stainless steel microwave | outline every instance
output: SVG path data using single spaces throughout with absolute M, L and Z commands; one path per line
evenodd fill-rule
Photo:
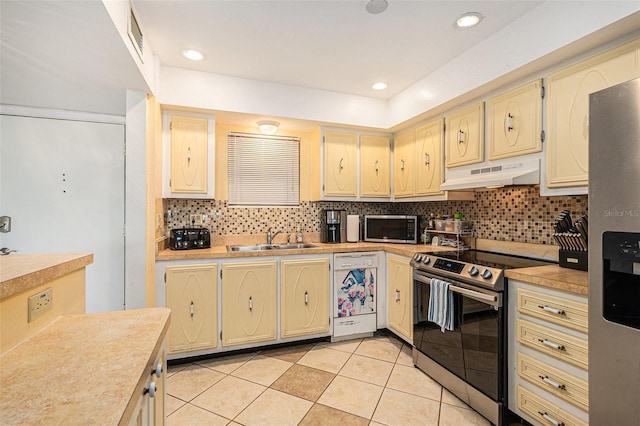
M 365 215 L 364 226 L 364 241 L 375 242 L 417 244 L 418 240 L 418 221 L 417 216 L 397 215 Z

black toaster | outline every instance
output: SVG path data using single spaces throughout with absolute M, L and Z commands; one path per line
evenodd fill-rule
M 169 248 L 173 250 L 199 249 L 206 248 L 210 248 L 210 234 L 208 228 L 179 228 L 170 230 Z

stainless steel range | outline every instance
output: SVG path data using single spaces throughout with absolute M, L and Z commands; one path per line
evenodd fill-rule
M 411 261 L 414 271 L 414 347 L 413 352 L 414 364 L 494 424 L 501 425 L 505 422 L 507 377 L 506 354 L 506 294 L 508 287 L 504 274 L 505 269 L 545 265 L 551 262 L 528 258 L 476 250 L 428 252 L 416 254 Z M 449 283 L 449 290 L 452 294 L 454 311 L 454 330 L 442 332 L 440 326 L 427 320 L 431 282 L 432 278 Z

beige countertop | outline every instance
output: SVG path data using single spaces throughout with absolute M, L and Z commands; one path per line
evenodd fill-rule
M 48 253 L 46 254 L 13 254 L 6 256 L 0 256 L 0 300 L 4 299 L 75 271 L 93 263 L 93 253 Z
M 47 327 L 24 341 L 0 358 L 0 424 L 126 424 L 132 416 L 138 397 L 142 392 L 152 366 L 161 349 L 161 345 L 168 329 L 170 310 L 166 308 L 148 308 L 144 309 L 91 314 L 61 316 Z
M 505 276 L 510 279 L 513 279 L 536 285 L 552 288 L 586 296 L 588 295 L 588 272 L 559 267 L 558 265 L 547 265 L 543 266 L 514 269 L 505 271 Z
M 425 245 L 421 244 L 400 244 L 378 243 L 363 242 L 353 243 L 344 243 L 332 244 L 312 242 L 318 248 L 298 249 L 288 250 L 284 251 L 272 250 L 237 252 L 227 252 L 226 245 L 214 246 L 208 249 L 186 250 L 175 250 L 165 249 L 160 251 L 156 257 L 156 261 L 199 259 L 230 258 L 234 258 L 293 255 L 327 254 L 351 252 L 376 251 L 383 251 L 411 257 L 416 253 L 427 251 L 444 251 L 451 250 L 451 247 Z

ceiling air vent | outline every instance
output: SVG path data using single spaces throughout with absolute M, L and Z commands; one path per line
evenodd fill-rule
M 130 38 L 137 53 L 141 61 L 143 61 L 143 34 L 132 6 L 130 8 L 130 13 L 128 29 L 129 38 Z

